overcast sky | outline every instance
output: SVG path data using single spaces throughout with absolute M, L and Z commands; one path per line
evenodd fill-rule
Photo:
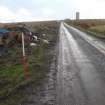
M 0 0 L 0 22 L 8 22 L 25 21 L 32 21 L 45 20 L 62 19 L 69 18 L 74 19 L 75 17 L 75 13 L 76 11 L 80 12 L 80 18 L 105 18 L 105 0 Z

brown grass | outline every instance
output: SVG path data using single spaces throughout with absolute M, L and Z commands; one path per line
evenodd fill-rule
M 72 20 L 68 22 L 67 23 L 74 26 L 75 27 L 76 27 L 83 30 L 87 32 L 89 32 L 90 35 L 92 31 L 92 36 L 94 34 L 96 36 L 103 38 L 105 38 L 105 19 L 83 19 L 81 20 L 77 20 L 79 21 L 73 20 Z
M 92 30 L 97 30 L 99 32 L 105 32 L 105 25 L 96 25 L 98 26 L 93 26 L 88 29 Z

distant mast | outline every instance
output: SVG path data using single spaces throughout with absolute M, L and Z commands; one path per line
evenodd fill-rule
M 79 20 L 80 18 L 80 13 L 78 12 L 76 12 L 76 20 Z

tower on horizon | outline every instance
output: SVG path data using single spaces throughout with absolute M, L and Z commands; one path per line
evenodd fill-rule
M 79 20 L 80 18 L 80 13 L 78 12 L 76 12 L 76 20 Z

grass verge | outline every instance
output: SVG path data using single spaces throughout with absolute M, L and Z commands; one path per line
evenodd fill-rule
M 25 88 L 26 88 L 30 85 L 32 85 L 34 84 L 35 86 L 40 85 L 42 81 L 45 77 L 49 69 L 50 63 L 53 57 L 53 53 L 54 47 L 56 44 L 57 37 L 57 33 L 51 33 L 49 30 L 48 34 L 46 31 L 46 38 L 50 43 L 48 44 L 41 42 L 35 47 L 30 47 L 30 46 L 26 44 L 25 47 L 26 53 L 28 60 L 28 79 L 26 80 L 25 81 L 24 76 L 21 61 L 22 63 L 22 49 L 21 44 L 17 44 L 12 48 L 9 49 L 8 54 L 7 56 L 1 58 L 0 61 L 0 105 L 17 105 L 19 101 L 23 97 L 24 97 L 26 93 Z M 57 26 L 56 30 L 58 30 L 59 26 Z

